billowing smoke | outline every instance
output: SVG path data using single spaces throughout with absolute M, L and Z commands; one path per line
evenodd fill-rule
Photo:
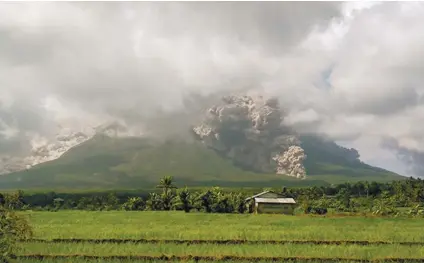
M 405 163 L 408 168 L 409 172 L 419 177 L 424 178 L 424 152 L 420 151 L 416 149 L 412 149 L 403 146 L 399 144 L 398 140 L 393 138 L 387 137 L 382 140 L 382 147 L 386 148 L 395 152 L 397 156 L 401 161 Z
M 261 96 L 227 96 L 222 99 L 221 104 L 213 106 L 207 111 L 206 116 L 201 124 L 193 128 L 194 133 L 209 147 L 232 159 L 236 163 L 244 167 L 252 169 L 256 171 L 267 172 L 272 171 L 278 174 L 283 174 L 299 178 L 305 178 L 306 174 L 303 165 L 303 161 L 306 157 L 304 152 L 297 137 L 291 132 L 289 128 L 282 125 L 283 113 L 276 98 L 272 98 L 266 99 Z
M 81 132 L 66 132 L 64 131 L 56 136 L 56 140 L 52 142 L 42 137 L 35 137 L 30 141 L 31 147 L 29 155 L 21 156 L 3 155 L 0 159 L 0 174 L 4 174 L 22 170 L 28 169 L 35 165 L 57 159 L 71 148 L 89 139 L 90 136 Z
M 120 2 L 112 3 L 62 2 L 0 3 L 0 158 L 11 159 L 29 155 L 35 138 L 55 141 L 57 123 L 80 132 L 80 127 L 96 126 L 111 118 L 145 126 L 143 118 L 154 119 L 148 126 L 149 132 L 158 137 L 168 136 L 194 119 L 191 114 L 181 113 L 157 117 L 156 107 L 173 112 L 183 107 L 182 100 L 191 92 L 207 95 L 216 91 L 234 92 L 234 88 L 248 85 L 260 87 L 277 96 L 282 104 L 291 109 L 284 121 L 299 132 L 323 133 L 335 140 L 341 140 L 360 150 L 363 159 L 385 167 L 403 168 L 388 150 L 376 145 L 380 138 L 388 135 L 397 139 L 415 138 L 423 133 L 424 95 L 422 67 L 424 56 L 424 37 L 421 26 L 424 20 L 424 4 L 417 2 L 378 2 L 355 1 L 351 2 L 203 2 Z M 418 137 L 421 142 L 419 150 L 424 151 L 423 138 Z M 12 162 L 0 163 L 0 170 Z
M 77 132 L 69 129 L 62 129 L 53 139 L 39 136 L 34 136 L 30 142 L 31 148 L 28 153 L 21 155 L 0 155 L 0 175 L 32 168 L 33 166 L 50 161 L 58 159 L 60 157 L 72 148 L 81 144 L 87 141 L 97 134 L 102 134 L 111 137 L 117 138 L 121 137 L 142 136 L 142 134 L 139 130 L 132 128 L 121 122 L 115 121 L 117 122 L 106 123 L 102 125 Z

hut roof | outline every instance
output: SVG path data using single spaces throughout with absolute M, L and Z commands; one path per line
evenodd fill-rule
M 266 191 L 262 192 L 247 198 L 244 200 L 247 201 L 253 199 L 254 199 L 268 193 L 272 193 L 277 195 L 281 195 L 277 193 L 276 193 L 273 191 Z
M 296 204 L 295 200 L 292 198 L 255 198 L 255 202 L 258 203 L 272 203 L 289 204 Z

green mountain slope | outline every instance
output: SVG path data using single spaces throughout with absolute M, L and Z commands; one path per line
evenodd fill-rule
M 404 178 L 394 173 L 343 157 L 343 149 L 335 144 L 325 143 L 313 136 L 300 138 L 308 158 L 305 164 L 308 175 L 307 180 L 301 180 L 285 176 L 272 174 L 262 174 L 244 170 L 233 164 L 231 160 L 222 157 L 198 142 L 171 141 L 161 142 L 137 138 L 115 139 L 100 135 L 70 150 L 59 159 L 39 165 L 29 170 L 2 176 L 0 178 L 0 189 L 9 189 L 13 188 L 26 189 L 79 189 L 84 188 L 97 189 L 148 188 L 153 187 L 162 176 L 173 175 L 179 185 L 198 186 L 210 186 L 215 185 L 233 187 L 263 187 L 284 185 L 288 186 L 317 185 L 365 180 L 387 181 Z

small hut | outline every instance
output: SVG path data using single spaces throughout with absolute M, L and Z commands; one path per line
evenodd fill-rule
M 295 200 L 292 198 L 285 198 L 280 194 L 270 191 L 266 191 L 250 197 L 245 200 L 247 202 L 251 202 L 253 206 L 253 212 L 256 213 L 282 214 L 290 214 L 290 215 L 294 214 L 294 211 L 296 204 Z

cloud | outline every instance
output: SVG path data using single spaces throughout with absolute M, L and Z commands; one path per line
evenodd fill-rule
M 0 56 L 0 81 L 3 91 L 2 98 L 9 97 L 11 106 L 1 108 L 1 118 L 6 124 L 3 129 L 16 129 L 15 140 L 29 140 L 33 133 L 55 133 L 58 124 L 67 126 L 72 117 L 89 126 L 96 118 L 99 122 L 116 118 L 134 122 L 152 114 L 161 109 L 172 110 L 182 107 L 184 97 L 191 93 L 208 94 L 222 90 L 231 90 L 258 85 L 265 76 L 270 57 L 292 47 L 307 33 L 310 27 L 317 23 L 323 23 L 338 13 L 337 4 L 313 4 L 314 10 L 305 8 L 305 3 L 246 3 L 242 5 L 231 3 L 138 3 L 2 3 L 0 10 Z
M 393 138 L 387 137 L 382 142 L 383 147 L 390 150 L 395 151 L 397 157 L 407 164 L 409 169 L 408 172 L 419 176 L 420 177 L 424 177 L 424 151 L 415 149 L 413 147 L 403 146 L 397 140 Z
M 303 132 L 315 132 L 322 133 L 359 149 L 363 159 L 378 163 L 393 157 L 379 143 L 386 137 L 415 141 L 420 148 L 424 140 L 420 136 L 424 131 L 422 123 L 424 83 L 423 58 L 424 34 L 420 26 L 424 21 L 424 4 L 416 2 L 225 2 L 116 2 L 100 3 L 80 2 L 12 3 L 0 3 L 0 148 L 9 153 L 24 151 L 34 134 L 50 137 L 64 127 L 79 129 L 118 119 L 137 125 L 147 121 L 154 127 L 160 127 L 167 123 L 186 123 L 188 118 L 187 99 L 250 88 L 258 89 L 265 93 L 278 96 L 288 114 L 286 122 Z M 375 146 L 382 156 L 379 161 L 374 158 Z M 150 120 L 158 116 L 163 116 L 154 123 Z M 172 118 L 162 112 L 173 113 Z

